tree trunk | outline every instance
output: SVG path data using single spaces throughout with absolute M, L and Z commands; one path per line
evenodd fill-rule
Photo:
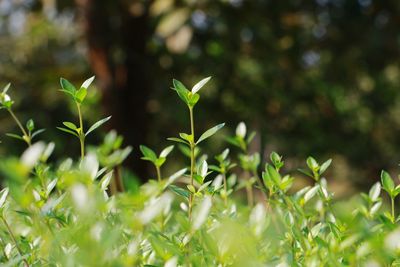
M 147 69 L 149 58 L 146 52 L 146 44 L 149 37 L 148 16 L 147 8 L 138 1 L 134 7 L 132 3 L 128 6 L 124 1 L 118 0 L 111 1 L 107 0 L 75 0 L 80 11 L 83 28 L 88 51 L 88 57 L 90 64 L 102 91 L 102 103 L 106 114 L 112 114 L 111 127 L 124 137 L 124 144 L 134 146 L 134 153 L 126 160 L 126 166 L 135 172 L 143 181 L 147 176 L 146 169 L 140 161 L 138 150 L 139 145 L 144 143 L 147 131 L 147 121 L 146 104 L 151 87 Z

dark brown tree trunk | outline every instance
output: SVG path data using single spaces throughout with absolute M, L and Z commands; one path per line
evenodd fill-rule
M 146 104 L 151 87 L 148 72 L 148 57 L 146 51 L 146 44 L 149 37 L 148 10 L 140 1 L 136 3 L 132 1 L 128 5 L 127 1 L 117 0 L 112 1 L 106 0 L 75 0 L 80 11 L 80 18 L 83 26 L 88 52 L 88 58 L 102 91 L 102 102 L 106 113 L 113 115 L 110 126 L 124 136 L 125 144 L 133 145 L 134 151 L 127 161 L 126 166 L 130 168 L 144 180 L 147 176 L 146 170 L 140 160 L 138 150 L 138 146 L 146 141 L 147 123 Z

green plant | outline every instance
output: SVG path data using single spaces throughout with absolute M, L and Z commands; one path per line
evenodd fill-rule
M 35 125 L 33 120 L 29 119 L 26 124 L 26 129 L 14 113 L 12 109 L 14 102 L 7 93 L 11 85 L 10 83 L 4 87 L 2 92 L 0 95 L 0 109 L 6 109 L 9 113 L 21 131 L 22 135 L 21 136 L 17 134 L 8 133 L 7 136 L 21 140 L 27 143 L 29 147 L 32 143 L 32 139 L 36 136 L 44 131 L 44 129 L 40 129 L 35 131 Z
M 112 131 L 106 134 L 101 144 L 89 146 L 86 153 L 77 160 L 69 158 L 58 161 L 49 161 L 55 144 L 40 141 L 29 145 L 20 157 L 8 156 L 0 159 L 0 175 L 3 180 L 3 188 L 0 192 L 0 259 L 1 266 L 93 266 L 93 261 L 98 266 L 299 266 L 398 266 L 400 262 L 400 225 L 395 213 L 395 200 L 400 190 L 388 173 L 382 170 L 381 181 L 374 184 L 367 194 L 344 200 L 336 199 L 329 187 L 330 179 L 328 169 L 332 162 L 330 159 L 321 164 L 313 157 L 308 157 L 302 173 L 311 178 L 297 177 L 295 173 L 288 173 L 282 156 L 275 152 L 270 153 L 269 162 L 262 162 L 257 153 L 250 153 L 248 148 L 252 138 L 246 137 L 246 128 L 244 122 L 239 124 L 233 137 L 227 138 L 229 143 L 240 149 L 237 159 L 233 158 L 228 147 L 214 157 L 215 165 L 208 165 L 211 160 L 199 149 L 198 144 L 216 132 L 222 125 L 205 132 L 196 142 L 194 136 L 194 124 L 192 119 L 191 134 L 180 134 L 180 138 L 169 138 L 185 145 L 181 150 L 190 157 L 190 163 L 169 176 L 161 173 L 161 168 L 167 159 L 173 162 L 172 154 L 173 146 L 168 146 L 158 155 L 151 149 L 145 146 L 140 147 L 144 160 L 152 162 L 156 170 L 157 179 L 152 179 L 135 190 L 118 190 L 118 183 L 124 182 L 121 164 L 133 149 L 129 147 L 122 148 L 123 137 Z M 246 203 L 239 198 L 249 187 L 252 191 L 256 188 L 263 193 L 263 197 L 255 197 Z M 186 98 L 196 97 L 199 85 L 190 92 L 184 90 L 177 94 L 187 94 Z M 258 168 L 262 163 L 264 167 L 261 177 L 262 185 L 257 184 Z M 389 206 L 381 197 L 382 188 L 390 196 Z M 300 180 L 310 185 L 300 187 L 295 183 Z M 5 92 L 1 99 L 3 104 L 8 98 Z
M 196 146 L 200 143 L 213 135 L 224 126 L 224 123 L 219 124 L 209 129 L 202 134 L 196 141 L 195 136 L 194 114 L 193 113 L 194 108 L 200 98 L 199 91 L 212 77 L 208 77 L 203 79 L 193 86 L 190 92 L 180 81 L 173 79 L 173 90 L 175 90 L 180 98 L 187 106 L 189 111 L 190 125 L 190 134 L 184 133 L 180 133 L 178 138 L 167 138 L 169 140 L 182 143 L 186 145 L 190 148 L 190 185 L 189 189 L 190 193 L 188 202 L 189 206 L 188 210 L 189 220 L 190 220 L 192 211 L 194 194 L 193 190 L 194 186 L 195 168 L 195 152 Z
M 95 123 L 85 132 L 83 122 L 83 118 L 81 110 L 81 106 L 84 101 L 86 97 L 88 88 L 93 81 L 95 77 L 94 76 L 84 81 L 78 90 L 77 88 L 67 80 L 63 78 L 60 79 L 61 91 L 70 96 L 76 105 L 78 115 L 79 123 L 78 127 L 72 122 L 66 121 L 62 122 L 65 127 L 56 127 L 60 130 L 66 132 L 75 136 L 78 138 L 80 143 L 81 159 L 83 159 L 85 155 L 85 138 L 93 131 L 109 120 L 112 117 L 110 116 L 100 120 Z
M 165 163 L 167 156 L 171 153 L 174 148 L 174 146 L 169 146 L 162 150 L 158 158 L 154 151 L 147 147 L 141 144 L 140 149 L 143 155 L 142 159 L 148 161 L 152 162 L 152 163 L 155 167 L 157 174 L 157 178 L 159 182 L 162 180 L 161 172 L 160 170 L 161 166 Z

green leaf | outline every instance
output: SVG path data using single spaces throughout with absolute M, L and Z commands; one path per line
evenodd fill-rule
M 110 120 L 111 116 L 107 117 L 103 119 L 98 121 L 90 127 L 88 131 L 86 132 L 85 136 L 86 136 L 93 131 L 102 125 L 109 120 Z
M 190 92 L 181 82 L 175 79 L 173 79 L 173 83 L 174 87 L 173 89 L 177 92 L 178 96 L 188 105 L 189 105 L 189 98 L 188 96 Z
M 75 97 L 78 103 L 82 103 L 84 100 L 87 94 L 87 89 L 83 87 L 82 87 L 76 92 Z
M 22 137 L 16 134 L 10 133 L 6 133 L 6 136 L 20 140 L 24 141 L 26 140 Z
M 329 159 L 323 163 L 320 168 L 319 173 L 320 175 L 324 173 L 329 166 L 331 165 L 332 161 L 332 159 Z
M 81 89 L 84 88 L 84 89 L 88 89 L 88 88 L 91 84 L 95 78 L 95 76 L 93 76 L 89 78 L 81 85 Z
M 45 131 L 45 129 L 38 129 L 38 130 L 32 133 L 31 137 L 32 139 L 36 136 Z
M 27 128 L 29 132 L 33 131 L 35 127 L 34 122 L 32 119 L 29 119 L 26 124 L 26 128 Z
M 281 157 L 278 155 L 279 154 L 273 151 L 270 155 L 270 159 L 273 164 L 275 165 L 280 162 L 281 162 Z
M 191 95 L 189 94 L 188 104 L 190 107 L 194 107 L 196 105 L 200 98 L 200 95 L 199 94 L 195 94 Z
M 60 78 L 60 84 L 62 89 L 70 93 L 70 94 L 74 96 L 76 92 L 76 88 L 67 80 L 63 78 Z
M 215 133 L 223 127 L 224 127 L 225 123 L 221 123 L 221 124 L 215 126 L 203 133 L 200 137 L 196 143 L 197 144 L 198 144 L 208 138 L 215 134 Z
M 11 85 L 11 83 L 9 83 L 3 88 L 3 92 L 1 93 L 6 94 L 9 89 Z
M 75 131 L 77 130 L 77 127 L 74 123 L 70 122 L 63 122 L 63 125 L 72 130 Z
M 179 138 L 174 137 L 170 137 L 168 138 L 167 139 L 167 140 L 181 143 L 188 145 L 190 145 L 189 143 L 184 140 L 183 140 Z
M 298 169 L 298 171 L 307 176 L 310 176 L 308 177 L 314 178 L 311 172 L 310 174 L 310 171 L 305 169 L 304 169 Z
M 192 87 L 192 91 L 191 89 L 192 94 L 196 94 L 211 78 L 211 76 L 206 78 L 205 78 L 200 81 Z
M 143 159 L 151 161 L 154 163 L 156 162 L 157 158 L 157 157 L 154 151 L 146 146 L 142 145 L 140 145 L 140 149 L 142 153 L 144 156 L 144 158 Z
M 160 152 L 160 157 L 164 157 L 164 158 L 168 156 L 172 151 L 174 149 L 174 145 L 170 145 L 172 146 L 169 146 L 162 150 L 161 154 Z
M 281 177 L 280 175 L 272 165 L 268 164 L 266 169 L 268 174 L 272 180 L 273 181 L 278 185 L 278 183 L 279 185 L 281 181 Z
M 79 138 L 79 137 L 77 133 L 72 131 L 72 130 L 66 128 L 60 127 L 55 127 L 60 130 L 71 134 Z
M 193 142 L 193 135 L 189 134 L 191 135 L 184 133 L 179 133 L 180 137 L 184 140 L 188 142 L 189 144 Z
M 156 166 L 160 167 L 165 163 L 166 159 L 165 157 L 160 157 L 162 158 L 157 158 L 155 162 L 154 162 Z
M 4 205 L 9 192 L 8 186 L 7 188 L 5 188 L 1 191 L 0 192 L 0 209 L 2 209 Z
M 381 176 L 381 180 L 383 188 L 386 192 L 388 192 L 391 197 L 395 186 L 393 181 L 390 175 L 390 174 L 383 170 L 382 169 Z
M 306 163 L 307 161 L 307 166 L 308 166 L 310 170 L 314 171 L 318 171 L 319 167 L 319 165 L 316 160 L 312 157 L 310 157 L 312 156 L 308 157 Z
M 175 193 L 186 198 L 187 199 L 189 198 L 190 194 L 187 190 L 184 189 L 174 185 L 169 185 L 168 188 L 172 190 Z
M 381 184 L 378 182 L 376 182 L 371 188 L 369 192 L 369 197 L 371 200 L 371 201 L 375 202 L 379 198 L 381 190 Z

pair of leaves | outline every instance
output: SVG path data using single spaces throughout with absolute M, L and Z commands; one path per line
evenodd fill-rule
M 161 167 L 164 163 L 166 159 L 166 158 L 171 152 L 174 148 L 174 146 L 169 146 L 162 150 L 162 151 L 158 157 L 154 151 L 148 147 L 141 144 L 140 149 L 143 155 L 142 160 L 146 160 L 151 162 L 157 167 Z
M 63 78 L 60 79 L 60 84 L 63 92 L 71 96 L 75 102 L 80 103 L 82 103 L 86 97 L 88 88 L 91 84 L 95 78 L 95 76 L 92 76 L 84 82 L 83 83 L 79 89 L 76 89 L 74 85 L 67 80 Z
M 74 123 L 70 122 L 63 122 L 64 126 L 68 128 L 61 127 L 57 127 L 57 129 L 71 134 L 79 138 L 82 134 L 82 129 L 78 128 Z M 107 117 L 102 119 L 93 124 L 84 135 L 85 137 L 95 130 L 101 126 L 111 118 L 111 116 L 109 116 Z
M 208 77 L 204 79 L 203 79 L 195 85 L 193 87 L 191 91 L 188 90 L 183 84 L 183 83 L 175 79 L 173 79 L 173 90 L 175 90 L 184 103 L 186 103 L 189 108 L 193 108 L 199 100 L 201 96 L 197 93 L 211 78 L 212 77 Z
M 277 153 L 273 151 L 270 155 L 270 159 L 273 164 L 278 171 L 281 167 L 283 167 L 284 163 L 282 160 L 282 156 L 281 156 Z
M 224 127 L 225 123 L 221 123 L 209 129 L 201 135 L 197 141 L 195 142 L 194 142 L 193 137 L 194 136 L 188 134 L 182 133 L 180 133 L 180 138 L 173 137 L 167 138 L 168 140 L 186 144 L 186 145 L 190 146 L 194 143 L 194 145 L 197 145 L 203 141 L 207 139 L 213 135 L 222 128 Z
M 306 162 L 309 169 L 309 170 L 302 169 L 298 169 L 301 173 L 305 174 L 305 175 L 310 177 L 317 181 L 318 181 L 320 177 L 327 169 L 331 164 L 332 163 L 332 159 L 329 159 L 326 161 L 321 165 L 312 157 L 308 157 Z
M 383 170 L 382 169 L 381 176 L 382 188 L 388 193 L 391 198 L 395 198 L 400 192 L 400 185 L 395 186 L 394 182 L 392 178 L 389 173 Z

